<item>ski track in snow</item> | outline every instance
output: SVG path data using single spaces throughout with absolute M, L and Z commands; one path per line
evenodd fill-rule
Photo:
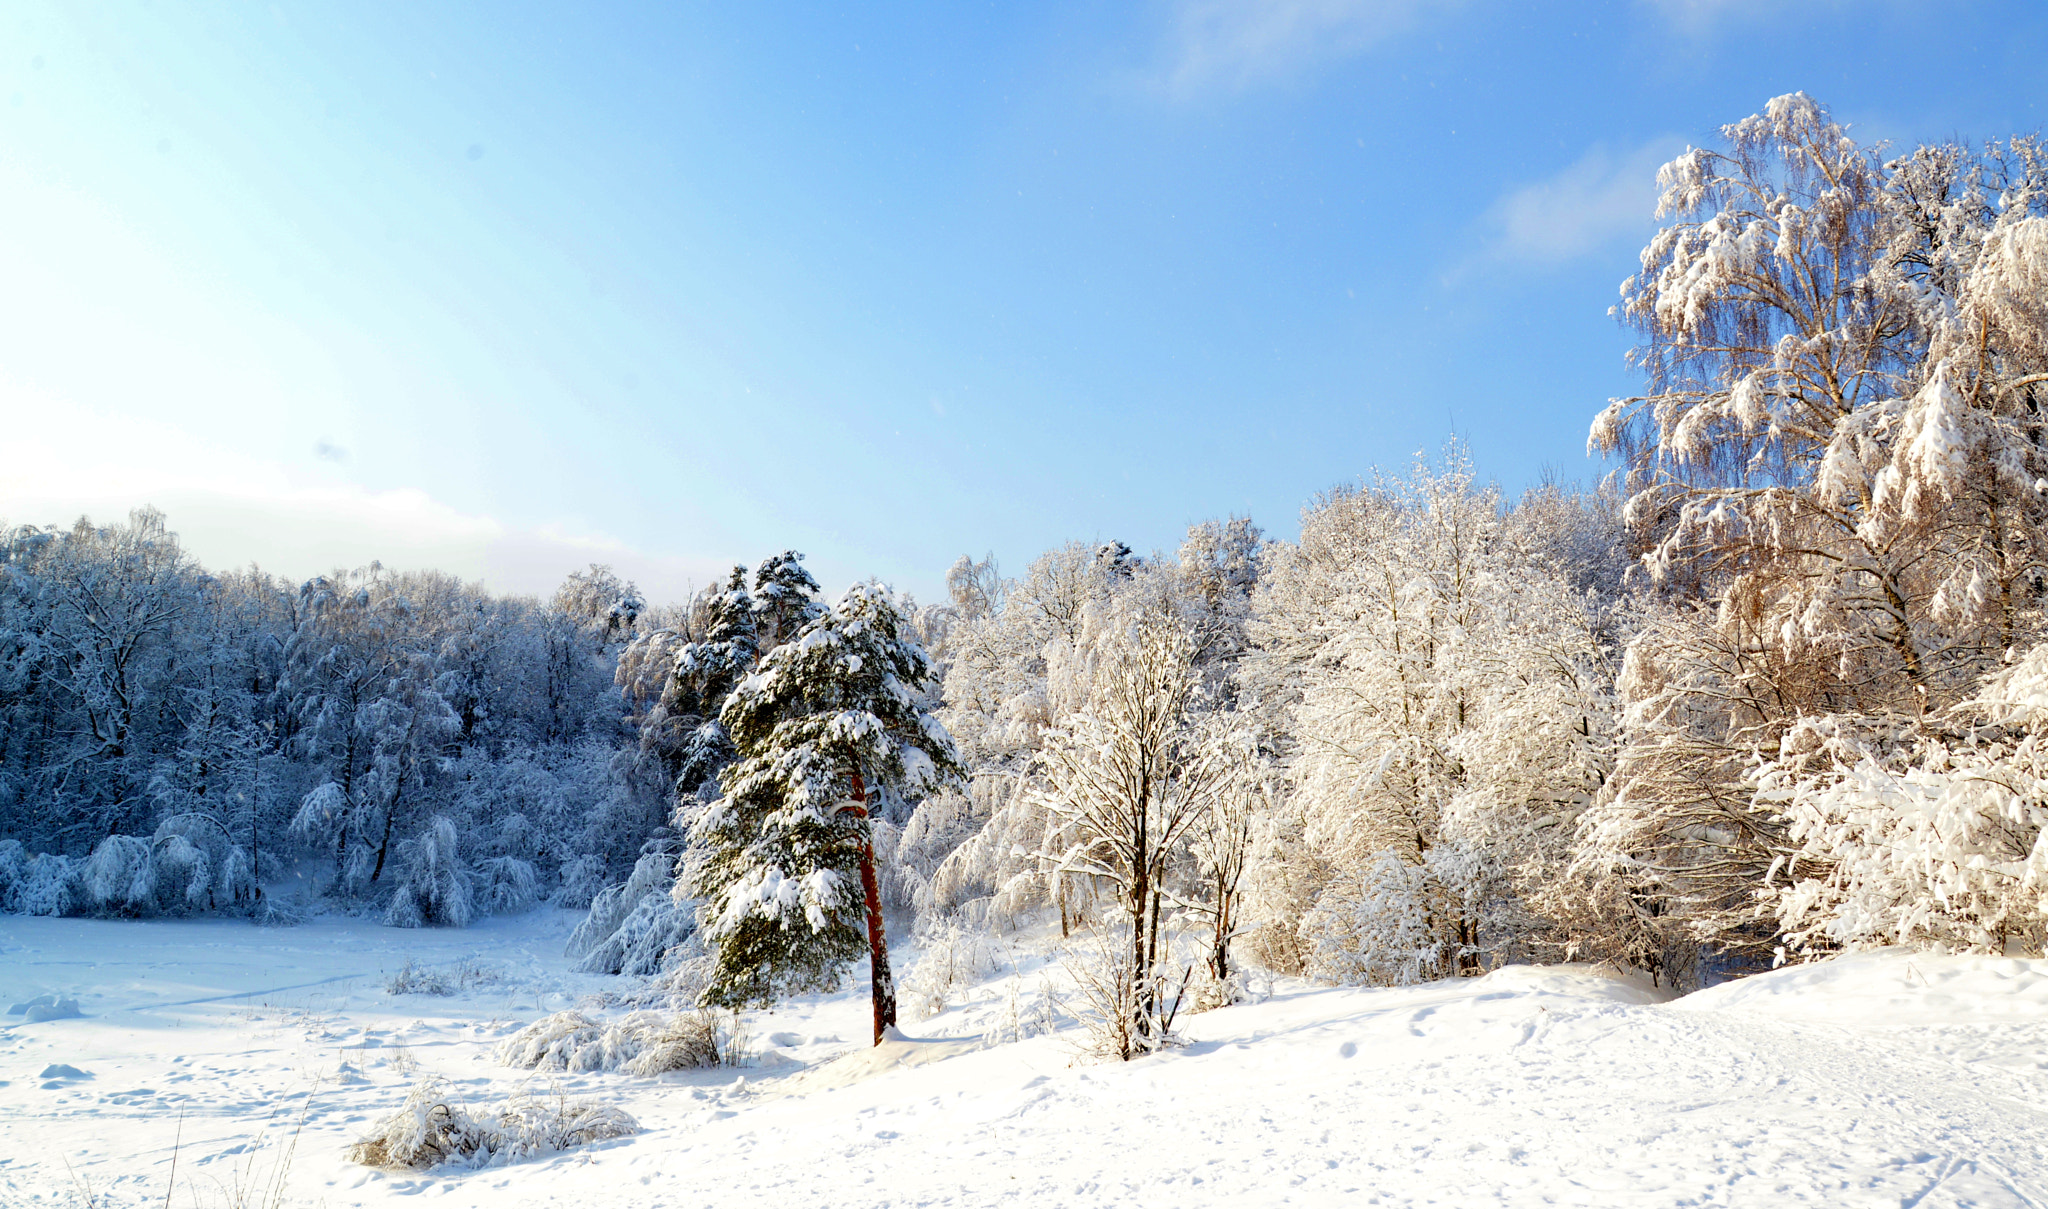
M 11 1003 L 54 990 L 79 995 L 87 1016 L 0 1030 L 0 1206 L 78 1205 L 86 1182 L 102 1206 L 162 1204 L 175 1143 L 180 1167 L 172 1206 L 228 1203 L 227 1188 L 268 1180 L 303 1108 L 306 1123 L 287 1173 L 287 1205 L 568 1205 L 673 1209 L 700 1206 L 1616 1205 L 2048 1206 L 2048 962 L 1880 954 L 1775 974 L 1671 1002 L 1642 983 L 1586 969 L 1511 968 L 1483 979 L 1403 990 L 1289 989 L 1262 1002 L 1186 1018 L 1184 1048 L 1126 1065 L 1081 1061 L 1073 1028 L 848 1082 L 818 1068 L 864 1037 L 867 1006 L 860 990 L 801 1000 L 750 1020 L 759 1066 L 640 1079 L 620 1074 L 541 1075 L 497 1066 L 492 1048 L 520 1025 L 625 982 L 571 973 L 559 952 L 572 917 L 544 911 L 459 932 L 404 932 L 333 918 L 277 932 L 217 921 L 130 923 L 0 917 L 0 997 Z M 439 1074 L 465 1103 L 491 1103 L 527 1086 L 607 1099 L 636 1115 L 644 1133 L 592 1147 L 480 1170 L 378 1173 L 347 1163 L 342 1150 L 425 1073 Z M 971 1035 L 999 1022 L 1018 979 L 1006 973 L 957 992 L 947 1013 L 905 1028 L 915 1036 Z M 482 965 L 496 978 L 449 997 L 387 994 L 385 980 L 409 959 L 426 966 Z M 59 1061 L 89 1072 L 83 1079 L 36 1077 Z

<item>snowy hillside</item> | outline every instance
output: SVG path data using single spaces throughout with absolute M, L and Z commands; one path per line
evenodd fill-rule
M 239 1184 L 259 1203 L 282 1172 L 285 1205 L 385 1205 L 422 1192 L 441 1205 L 1247 1205 L 2038 1205 L 2048 1200 L 2048 962 L 1888 952 L 1782 971 L 1680 998 L 1602 969 L 1513 967 L 1479 978 L 1381 991 L 1283 986 L 1260 1001 L 1184 1018 L 1185 1047 L 1127 1064 L 1089 1062 L 1059 998 L 1059 967 L 1024 949 L 907 1033 L 951 1042 L 861 1047 L 869 1008 L 860 988 L 749 1016 L 751 1065 L 642 1078 L 620 1073 L 540 1074 L 499 1065 L 495 1047 L 525 1023 L 578 1004 L 598 1019 L 624 1015 L 589 999 L 631 981 L 572 973 L 560 952 L 573 915 L 546 912 L 457 930 L 402 931 L 333 918 L 278 931 L 228 921 L 132 923 L 10 917 L 0 920 L 0 998 L 76 997 L 81 1017 L 0 1023 L 0 1204 L 161 1206 L 177 1164 L 172 1206 L 232 1204 Z M 444 1078 L 449 1099 L 482 1107 L 530 1088 L 599 1100 L 632 1114 L 637 1135 L 496 1166 L 395 1174 L 351 1164 L 345 1149 L 427 1074 Z M 450 994 L 387 990 L 407 962 Z

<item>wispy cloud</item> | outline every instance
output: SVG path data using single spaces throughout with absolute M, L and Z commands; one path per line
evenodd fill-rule
M 109 522 L 146 503 L 161 508 L 187 549 L 216 570 L 255 564 L 292 580 L 375 560 L 398 569 L 440 569 L 503 591 L 547 595 L 569 573 L 594 562 L 611 564 L 656 602 L 677 600 L 729 569 L 721 559 L 655 554 L 606 534 L 577 531 L 555 523 L 528 528 L 457 506 L 417 487 L 375 490 L 324 472 L 227 451 L 170 425 L 124 417 L 86 417 L 84 409 L 60 407 L 0 377 L 0 393 L 26 405 L 9 427 L 10 472 L 0 476 L 0 524 L 67 525 L 81 515 Z
M 1227 90 L 1283 82 L 1321 64 L 1359 53 L 1409 28 L 1426 11 L 1458 7 L 1462 0 L 1183 0 L 1173 10 L 1165 85 L 1179 96 L 1215 89 Z
M 1845 8 L 1844 0 L 1636 0 L 1641 6 L 1658 12 L 1678 31 L 1692 37 L 1703 37 L 1717 32 L 1729 22 L 1755 20 L 1778 21 L 1827 9 Z
M 1360 54 L 1405 32 L 1435 13 L 1471 7 L 1467 0 L 1173 0 L 1169 16 L 1161 84 L 1176 97 L 1289 83 L 1321 66 Z M 1711 37 L 1738 23 L 1784 18 L 1846 8 L 1847 0 L 1635 0 L 1636 7 L 1659 14 L 1669 28 L 1689 38 Z
M 1658 168 L 1684 148 L 1682 139 L 1661 137 L 1620 153 L 1598 144 L 1556 174 L 1513 190 L 1490 206 L 1483 221 L 1489 232 L 1482 255 L 1486 259 L 1538 264 L 1559 264 L 1601 249 L 1624 235 L 1646 234 L 1652 223 L 1657 198 L 1656 175 Z

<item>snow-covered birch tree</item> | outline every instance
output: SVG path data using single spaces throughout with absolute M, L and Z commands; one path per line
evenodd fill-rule
M 1895 733 L 1970 695 L 1980 677 L 2042 633 L 2044 481 L 2041 304 L 2048 268 L 2048 172 L 2037 140 L 2021 138 L 1977 151 L 1947 143 L 1888 160 L 1882 147 L 1861 145 L 1814 100 L 1799 93 L 1771 100 L 1765 112 L 1724 128 L 1721 149 L 1691 149 L 1660 171 L 1662 231 L 1642 253 L 1642 271 L 1623 285 L 1620 316 L 1639 333 L 1646 394 L 1613 402 L 1594 424 L 1589 448 L 1621 457 L 1628 469 L 1628 512 L 1649 578 L 1677 602 L 1632 644 L 1622 682 L 1627 738 L 1609 794 L 1586 816 L 1572 883 L 1631 923 L 1639 954 L 1675 940 L 1766 953 L 1778 943 L 1762 883 L 1795 847 L 1776 801 L 1759 798 L 1753 770 L 1805 716 L 1834 715 L 1848 731 Z
M 1123 1058 L 1164 1043 L 1171 1011 L 1160 969 L 1161 919 L 1169 897 L 1168 870 L 1235 777 L 1243 775 L 1242 742 L 1233 743 L 1223 720 L 1205 715 L 1195 639 L 1178 616 L 1142 608 L 1113 611 L 1090 644 L 1094 663 L 1085 706 L 1048 733 L 1040 758 L 1045 787 L 1034 796 L 1053 821 L 1047 851 L 1057 872 L 1098 879 L 1112 888 L 1128 930 L 1128 960 L 1114 967 L 1129 978 L 1128 996 L 1112 996 L 1129 1020 L 1114 1022 Z

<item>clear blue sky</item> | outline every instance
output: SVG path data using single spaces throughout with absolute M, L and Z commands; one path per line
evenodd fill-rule
M 1344 0 L 890 6 L 743 4 L 17 3 L 0 10 L 0 518 L 39 523 L 157 503 L 209 563 L 260 562 L 292 576 L 379 555 L 537 592 L 583 561 L 611 561 L 666 598 L 730 563 L 794 545 L 829 586 L 874 574 L 931 597 L 953 556 L 992 549 L 1013 572 L 1044 547 L 1075 537 L 1171 548 L 1188 522 L 1238 511 L 1288 537 L 1309 494 L 1462 434 L 1484 473 L 1517 490 L 1548 465 L 1587 478 L 1586 422 L 1630 382 L 1609 308 L 1648 231 L 1655 165 L 1782 92 L 1807 90 L 1868 139 L 1990 138 L 2041 126 L 2048 4 L 1687 0 L 1581 5 Z

